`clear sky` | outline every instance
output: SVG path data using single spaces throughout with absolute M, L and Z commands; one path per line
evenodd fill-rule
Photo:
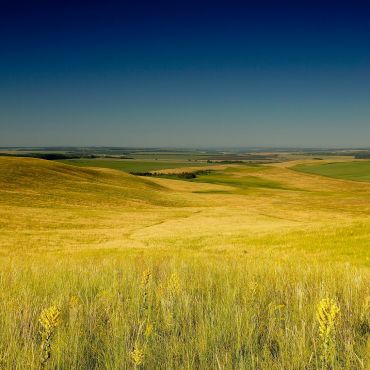
M 219 146 L 370 146 L 370 4 L 366 1 L 272 1 L 165 1 L 69 2 L 48 1 L 49 5 L 34 1 L 24 4 L 15 0 L 2 3 L 0 14 L 0 146 L 40 146 L 73 145 L 198 147 Z

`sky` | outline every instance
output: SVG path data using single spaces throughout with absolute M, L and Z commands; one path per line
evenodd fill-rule
M 229 147 L 271 146 L 276 147 L 370 147 L 370 5 L 365 1 L 237 1 L 118 1 L 82 2 L 76 1 L 22 2 L 14 0 L 2 2 L 0 16 L 0 146 L 70 146 Z

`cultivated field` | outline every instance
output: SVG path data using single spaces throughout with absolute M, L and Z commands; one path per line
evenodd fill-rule
M 0 163 L 0 369 L 133 369 L 369 369 L 370 329 L 369 251 L 370 235 L 370 184 L 297 171 L 295 166 L 313 162 L 297 161 L 266 165 L 249 165 L 212 166 L 213 171 L 188 181 L 163 178 L 142 178 L 109 168 L 78 167 L 39 159 L 3 157 Z
M 312 173 L 335 178 L 347 179 L 349 180 L 370 182 L 370 161 L 366 160 L 357 160 L 359 161 L 335 162 L 329 162 L 322 164 L 311 164 L 307 165 L 303 164 L 296 166 L 295 169 L 303 172 Z

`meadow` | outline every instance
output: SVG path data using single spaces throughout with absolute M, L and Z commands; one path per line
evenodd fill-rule
M 370 185 L 366 182 L 332 178 L 320 174 L 300 172 L 314 162 L 302 160 L 265 165 L 213 165 L 211 173 L 189 180 L 138 177 L 125 173 L 122 168 L 81 167 L 37 159 L 0 157 L 0 369 L 344 369 L 369 369 L 370 331 L 369 247 L 370 237 Z M 138 170 L 186 171 L 187 167 L 174 164 L 159 168 L 146 167 Z M 349 162 L 348 166 L 358 166 L 357 162 Z

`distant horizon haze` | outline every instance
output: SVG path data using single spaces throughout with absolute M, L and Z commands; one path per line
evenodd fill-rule
M 135 151 L 148 150 L 152 151 L 159 150 L 169 151 L 172 150 L 181 152 L 182 151 L 228 151 L 233 151 L 238 152 L 247 151 L 251 152 L 254 151 L 258 152 L 267 151 L 313 151 L 317 150 L 321 151 L 330 150 L 346 151 L 357 150 L 370 150 L 370 145 L 366 146 L 240 146 L 207 146 L 187 146 L 183 147 L 161 146 L 131 146 L 127 145 L 117 146 L 111 146 L 89 145 L 83 146 L 59 145 L 57 146 L 42 145 L 38 146 L 0 146 L 0 150 L 43 150 L 54 151 L 80 149 L 104 149 L 131 150 Z

